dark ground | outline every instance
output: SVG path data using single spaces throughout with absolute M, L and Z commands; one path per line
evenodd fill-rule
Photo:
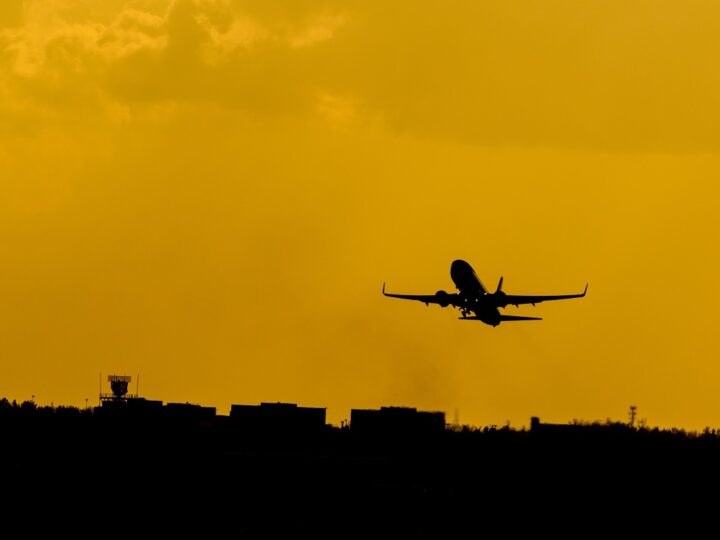
M 246 431 L 222 416 L 211 420 L 105 417 L 74 409 L 5 408 L 0 415 L 0 453 L 5 524 L 19 519 L 27 536 L 47 527 L 64 532 L 96 531 L 94 535 L 146 536 L 257 537 L 505 537 L 531 533 L 583 537 L 593 534 L 624 536 L 635 526 L 645 536 L 680 526 L 688 537 L 695 526 L 717 528 L 720 435 L 630 428 L 621 424 L 539 427 L 530 431 L 505 428 L 408 434 L 358 435 L 347 429 L 329 427 L 316 433 Z

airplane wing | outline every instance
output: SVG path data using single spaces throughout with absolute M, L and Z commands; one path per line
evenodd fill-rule
M 395 298 L 420 301 L 428 305 L 432 303 L 445 307 L 449 305 L 458 306 L 460 305 L 459 295 L 447 293 L 443 291 L 438 291 L 438 293 L 431 295 L 414 295 L 389 293 L 385 292 L 385 284 L 383 284 L 382 294 L 386 296 Z
M 535 304 L 546 301 L 569 299 L 584 297 L 587 292 L 588 286 L 586 285 L 584 292 L 580 294 L 562 295 L 514 295 L 504 294 L 498 298 L 503 301 L 498 307 L 504 307 L 507 305 L 513 305 L 518 306 L 522 304 Z

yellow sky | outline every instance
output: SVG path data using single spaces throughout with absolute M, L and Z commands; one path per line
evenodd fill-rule
M 719 269 L 720 131 L 720 5 L 710 1 L 600 1 L 374 2 L 178 0 L 2 0 L 0 15 L 0 397 L 79 405 L 97 398 L 98 373 L 141 373 L 141 393 L 153 399 L 202 403 L 226 412 L 230 404 L 280 400 L 325 407 L 336 424 L 354 407 L 401 405 L 444 411 L 472 424 L 526 424 L 532 414 L 548 421 L 624 419 L 632 403 L 651 426 L 720 427 Z M 590 288 L 587 298 L 508 310 L 546 320 L 490 327 L 456 320 L 457 312 L 381 297 L 382 282 L 395 292 L 424 293 L 453 289 L 448 270 L 453 259 L 466 258 L 489 288 L 503 275 L 507 293 L 559 294 Z

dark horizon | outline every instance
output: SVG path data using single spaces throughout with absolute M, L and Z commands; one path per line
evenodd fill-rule
M 414 416 L 421 418 L 436 431 L 438 427 L 451 432 L 500 430 L 521 432 L 543 429 L 622 427 L 635 431 L 671 433 L 687 436 L 706 436 L 720 434 L 720 429 L 707 426 L 701 430 L 689 430 L 679 427 L 662 427 L 649 425 L 644 419 L 636 417 L 630 406 L 630 419 L 626 421 L 614 420 L 610 418 L 589 420 L 575 418 L 565 423 L 543 422 L 538 416 L 530 416 L 528 425 L 515 426 L 510 423 L 485 425 L 457 424 L 446 420 L 446 413 L 442 411 L 427 411 L 404 405 L 387 405 L 374 409 L 351 409 L 350 419 L 338 425 L 325 421 L 325 407 L 306 407 L 299 404 L 276 401 L 264 401 L 257 404 L 233 404 L 228 415 L 218 414 L 216 408 L 188 402 L 166 402 L 133 395 L 120 399 L 104 398 L 98 406 L 79 407 L 71 405 L 38 405 L 32 400 L 18 401 L 0 397 L 0 413 L 56 413 L 60 415 L 90 415 L 105 418 L 125 418 L 139 420 L 151 418 L 181 418 L 208 421 L 214 419 L 243 419 L 252 423 L 265 419 L 276 419 L 286 416 L 287 411 L 297 412 L 302 425 L 311 416 L 313 425 L 339 429 L 352 428 L 354 416 L 365 425 L 369 420 L 380 422 L 387 417 L 394 417 L 402 421 Z
M 207 535 L 225 536 L 229 529 L 241 535 L 318 534 L 354 538 L 383 534 L 455 537 L 478 527 L 478 520 L 490 522 L 509 515 L 546 516 L 556 530 L 571 519 L 590 519 L 596 509 L 610 508 L 605 494 L 611 494 L 613 504 L 628 504 L 636 498 L 647 504 L 675 504 L 720 476 L 720 433 L 712 429 L 700 434 L 635 426 L 625 423 L 545 424 L 533 418 L 530 429 L 516 429 L 509 426 L 451 429 L 431 413 L 401 407 L 360 411 L 348 427 L 326 425 L 318 409 L 275 403 L 235 408 L 236 415 L 215 415 L 212 409 L 190 404 L 165 404 L 137 399 L 84 410 L 73 407 L 35 407 L 32 402 L 14 403 L 2 398 L 0 404 L 0 461 L 5 491 L 23 494 L 24 510 L 40 515 L 53 511 L 72 516 L 81 500 L 84 521 L 110 523 L 120 515 L 137 514 L 151 530 L 183 535 L 190 526 Z M 599 526 L 616 524 L 619 514 L 603 515 Z M 574 513 L 571 518 L 558 515 L 558 506 Z

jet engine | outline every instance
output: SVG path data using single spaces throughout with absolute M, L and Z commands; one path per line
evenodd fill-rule
M 435 295 L 437 299 L 440 306 L 444 308 L 445 307 L 446 307 L 450 304 L 449 295 L 446 291 L 442 290 L 438 290 Z

